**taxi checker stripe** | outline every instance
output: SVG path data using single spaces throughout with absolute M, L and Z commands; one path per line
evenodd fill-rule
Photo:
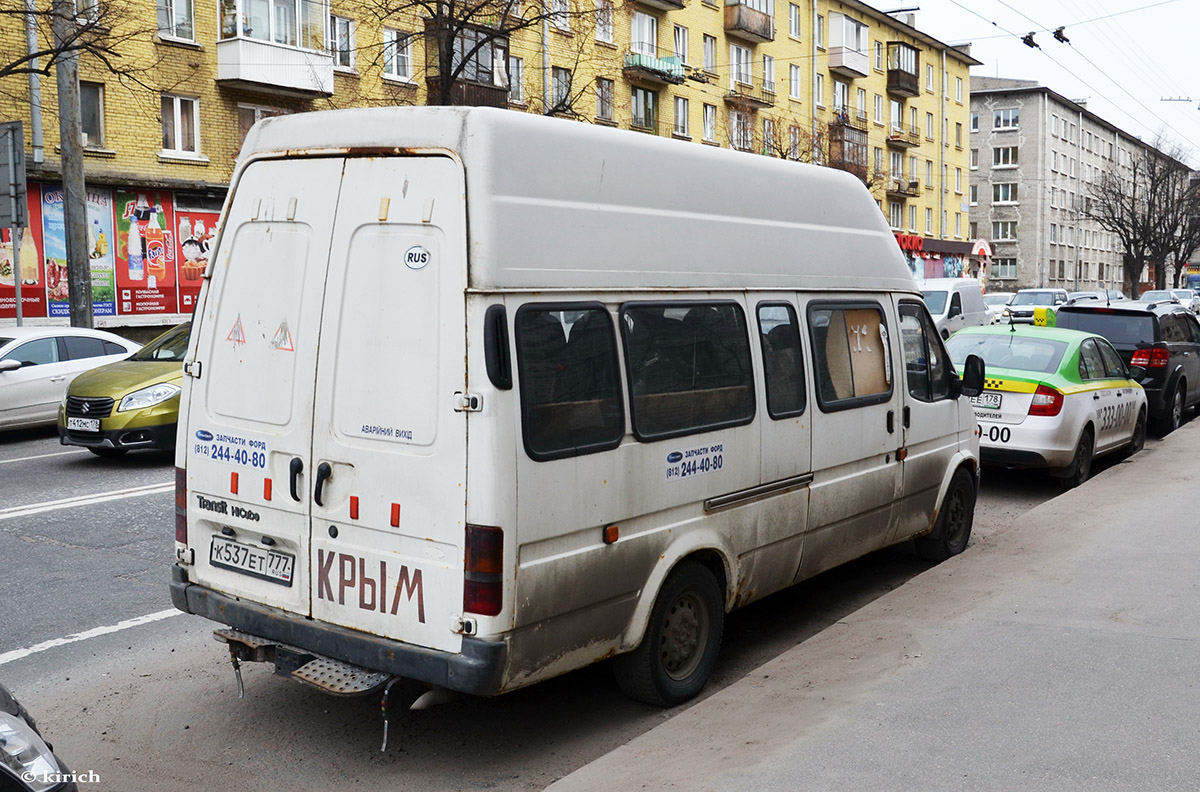
M 150 485 L 115 491 L 27 505 L 0 510 L 0 520 L 26 516 L 46 512 L 105 502 L 127 498 L 162 493 L 174 490 L 174 483 Z
M 1019 380 L 986 378 L 985 381 L 985 389 L 989 390 L 1020 393 L 1035 393 L 1038 384 Z

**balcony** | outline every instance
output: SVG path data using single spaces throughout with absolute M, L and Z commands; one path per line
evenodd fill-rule
M 623 72 L 628 79 L 659 84 L 682 84 L 687 77 L 680 57 L 673 55 L 664 55 L 650 46 L 640 45 L 639 50 L 626 53 L 624 57 Z
M 912 148 L 920 145 L 920 131 L 918 127 L 914 126 L 907 126 L 900 124 L 894 124 L 889 127 L 888 132 L 887 142 L 889 146 L 900 148 Z
M 328 53 L 310 50 L 244 37 L 234 37 L 217 42 L 218 71 L 216 81 L 223 86 L 264 94 L 302 98 L 331 97 L 334 87 L 334 72 L 333 57 Z
M 888 180 L 886 188 L 886 193 L 889 197 L 901 199 L 919 197 L 920 193 L 920 183 L 918 179 L 907 180 L 903 178 L 894 178 Z
M 746 110 L 770 108 L 776 104 L 775 81 L 753 83 L 736 80 L 728 90 L 724 98 L 726 104 Z
M 866 111 L 848 108 L 835 108 L 829 121 L 830 130 L 840 127 L 844 127 L 864 132 L 868 131 L 869 118 Z
M 919 80 L 920 62 L 920 52 L 916 48 L 902 42 L 888 42 L 888 49 L 887 93 L 891 96 L 909 98 L 918 96 L 920 92 Z
M 726 0 L 724 11 L 724 30 L 728 36 L 745 40 L 753 44 L 774 41 L 774 26 L 771 16 L 738 0 Z
M 847 46 L 830 46 L 829 51 L 829 70 L 835 74 L 850 79 L 868 76 L 869 72 L 869 62 L 867 53 Z
M 458 80 L 451 85 L 450 104 L 454 106 L 507 108 L 508 104 L 509 92 L 507 88 L 493 85 Z M 427 78 L 426 83 L 427 87 L 428 101 L 431 105 L 436 101 L 441 89 L 440 76 L 435 75 Z
M 685 6 L 684 0 L 637 0 L 638 4 L 663 11 L 671 11 L 682 10 Z

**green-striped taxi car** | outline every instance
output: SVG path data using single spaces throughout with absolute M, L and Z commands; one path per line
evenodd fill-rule
M 1137 381 L 1144 375 L 1139 367 L 1127 367 L 1109 341 L 1096 334 L 1052 327 L 1007 324 L 963 329 L 945 342 L 950 356 L 961 371 L 968 354 L 977 354 L 985 361 L 987 374 L 984 392 L 972 399 L 980 433 L 982 462 L 1015 468 L 1047 468 L 1050 475 L 1058 477 L 1066 490 L 1087 480 L 1093 458 L 1115 451 L 1138 452 L 1145 442 L 1147 409 L 1145 393 Z

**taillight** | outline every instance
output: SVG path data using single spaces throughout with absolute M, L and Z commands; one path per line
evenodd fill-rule
M 491 616 L 498 615 L 502 608 L 503 560 L 503 532 L 500 528 L 467 524 L 466 529 L 464 594 L 464 611 Z
M 1131 360 L 1131 365 L 1139 366 L 1143 368 L 1160 368 L 1168 365 L 1170 355 L 1169 350 L 1164 346 L 1156 346 L 1152 347 L 1139 349 L 1135 351 Z
M 186 544 L 188 539 L 186 505 L 187 507 L 186 469 L 178 466 L 175 470 L 175 538 L 178 543 Z
M 1055 416 L 1060 413 L 1064 404 L 1064 393 L 1044 385 L 1039 385 L 1034 393 L 1028 415 L 1035 416 Z

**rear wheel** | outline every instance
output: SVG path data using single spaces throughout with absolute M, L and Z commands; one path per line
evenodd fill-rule
M 1125 448 L 1125 456 L 1131 456 L 1139 452 L 1144 446 L 1146 438 L 1147 422 L 1146 411 L 1143 409 L 1139 411 L 1138 416 L 1129 445 Z
M 1166 415 L 1156 421 L 1156 432 L 1161 436 L 1165 436 L 1179 428 L 1183 421 L 1184 405 L 1184 393 L 1183 384 L 1179 383 L 1172 397 L 1169 410 Z
M 617 683 L 625 694 L 642 702 L 659 706 L 674 706 L 692 698 L 700 692 L 714 668 L 722 639 L 724 610 L 722 593 L 712 572 L 698 561 L 683 561 L 667 578 L 656 600 L 641 644 L 632 652 L 615 657 L 613 667 Z
M 959 468 L 951 479 L 950 486 L 943 501 L 933 530 L 929 534 L 914 538 L 914 546 L 917 553 L 924 560 L 940 562 L 965 550 L 971 533 L 976 497 L 974 482 L 967 470 Z
M 1079 440 L 1069 475 L 1059 479 L 1060 488 L 1065 491 L 1075 488 L 1087 480 L 1090 475 L 1094 444 L 1090 429 L 1085 429 Z
M 106 458 L 114 458 L 122 456 L 127 453 L 127 449 L 102 447 L 89 447 L 88 450 L 93 454 L 99 457 Z

